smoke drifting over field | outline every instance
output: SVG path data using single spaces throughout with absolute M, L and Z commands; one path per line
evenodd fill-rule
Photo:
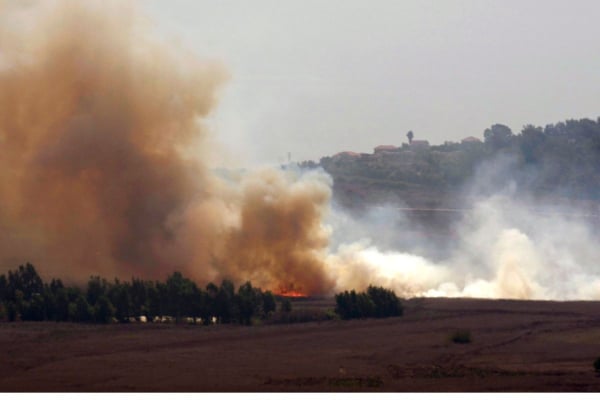
M 572 208 L 527 199 L 517 200 L 514 186 L 475 201 L 472 209 L 463 210 L 455 225 L 452 236 L 443 239 L 420 238 L 417 244 L 407 242 L 404 250 L 379 250 L 378 243 L 368 239 L 357 241 L 352 245 L 340 244 L 337 251 L 329 256 L 328 263 L 338 276 L 337 287 L 363 287 L 370 283 L 391 287 L 405 296 L 428 296 L 533 299 L 600 299 L 600 270 L 597 263 L 600 253 L 598 232 L 593 223 L 598 217 L 583 214 Z M 390 225 L 377 227 L 383 232 L 395 231 L 401 235 L 404 229 L 411 233 L 418 229 L 410 225 L 396 208 L 378 209 L 380 215 L 387 214 Z M 334 219 L 333 224 L 348 228 L 349 223 L 356 232 L 364 231 L 367 237 L 378 237 L 360 225 L 345 219 Z M 449 241 L 450 245 L 443 258 L 439 257 L 438 248 Z M 476 184 L 473 193 L 486 191 Z M 502 170 L 502 166 L 496 163 L 494 171 Z
M 45 274 L 82 282 L 91 275 L 160 278 L 177 269 L 201 282 L 229 278 L 239 283 L 247 280 L 266 289 L 321 294 L 343 289 L 362 289 L 371 284 L 388 286 L 405 296 L 464 296 L 522 298 L 600 298 L 600 279 L 594 263 L 600 258 L 596 236 L 582 223 L 561 217 L 559 212 L 543 217 L 530 213 L 525 204 L 515 204 L 510 193 L 486 197 L 466 214 L 452 240 L 454 251 L 442 260 L 427 257 L 438 244 L 415 239 L 402 251 L 394 251 L 394 241 L 386 240 L 404 219 L 397 211 L 382 209 L 360 223 L 336 211 L 329 214 L 332 180 L 324 173 L 265 168 L 224 178 L 212 173 L 205 161 L 214 149 L 202 121 L 215 107 L 219 89 L 227 78 L 227 71 L 217 63 L 202 62 L 187 53 L 152 39 L 131 5 L 65 2 L 43 2 L 40 6 L 0 2 L 0 268 L 5 271 L 29 259 Z M 369 237 L 378 237 L 378 243 L 369 242 Z

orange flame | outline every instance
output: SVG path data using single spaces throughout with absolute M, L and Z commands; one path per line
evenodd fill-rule
M 300 298 L 304 298 L 309 296 L 305 293 L 298 291 L 292 290 L 288 290 L 290 291 L 284 291 L 276 292 L 275 294 L 283 297 Z
M 287 287 L 281 286 L 280 286 L 278 290 L 274 291 L 274 294 L 280 296 L 284 297 L 299 298 L 303 298 L 308 297 L 308 294 L 304 292 L 299 288 L 294 287 L 294 285 L 288 285 Z

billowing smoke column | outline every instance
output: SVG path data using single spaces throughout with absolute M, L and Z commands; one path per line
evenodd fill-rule
M 42 274 L 83 281 L 93 274 L 124 277 L 164 278 L 170 271 L 181 270 L 200 281 L 227 278 L 240 282 L 249 279 L 267 288 L 318 293 L 330 291 L 334 284 L 325 273 L 322 254 L 328 242 L 320 221 L 329 201 L 330 185 L 326 178 L 303 177 L 290 172 L 267 170 L 249 173 L 235 183 L 215 178 L 202 162 L 209 149 L 202 121 L 214 107 L 218 89 L 228 76 L 218 64 L 197 61 L 192 56 L 150 39 L 132 4 L 58 1 L 39 4 L 0 3 L 0 264 L 3 271 L 29 260 L 40 266 Z
M 261 169 L 223 178 L 213 174 L 203 161 L 216 149 L 208 144 L 202 121 L 214 108 L 218 90 L 228 75 L 219 64 L 200 62 L 183 51 L 151 40 L 131 4 L 60 1 L 33 3 L 0 2 L 0 273 L 29 260 L 37 265 L 43 275 L 82 282 L 91 275 L 164 279 L 167 274 L 178 269 L 202 283 L 227 278 L 239 283 L 248 280 L 261 287 L 283 293 L 329 294 L 336 290 L 363 289 L 372 284 L 390 287 L 403 296 L 464 296 L 529 299 L 600 299 L 599 247 L 597 234 L 579 220 L 566 219 L 561 209 L 541 218 L 530 211 L 538 205 L 516 202 L 510 192 L 481 199 L 461 222 L 451 240 L 454 251 L 443 259 L 426 256 L 439 244 L 435 240 L 403 240 L 400 246 L 381 250 L 376 246 L 412 227 L 393 225 L 390 231 L 371 220 L 364 225 L 335 209 L 329 214 L 332 181 L 325 173 Z M 379 213 L 377 221 L 393 221 L 399 213 L 391 209 Z M 401 248 L 412 241 L 412 248 Z
M 331 182 L 327 176 L 319 172 L 308 173 L 299 178 L 291 171 L 291 182 L 279 171 L 268 169 L 247 177 L 242 184 L 242 188 L 240 221 L 237 229 L 231 230 L 226 240 L 228 259 L 228 264 L 234 268 L 228 270 L 231 276 L 247 276 L 246 267 L 251 274 L 251 279 L 264 287 L 272 286 L 272 282 L 277 282 L 276 291 L 282 293 L 326 293 L 333 288 L 333 280 L 325 272 L 325 250 L 329 243 L 329 233 L 321 224 L 325 208 L 329 203 Z

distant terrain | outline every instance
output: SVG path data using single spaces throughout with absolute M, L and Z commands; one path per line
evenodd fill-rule
M 441 145 L 430 145 L 415 133 L 411 144 L 400 134 L 397 143 L 385 143 L 375 148 L 373 153 L 357 153 L 346 151 L 321 158 L 318 162 L 308 161 L 300 164 L 305 167 L 321 167 L 333 177 L 335 201 L 350 209 L 359 209 L 368 205 L 387 203 L 400 204 L 404 207 L 426 209 L 439 208 L 462 209 L 470 207 L 475 197 L 492 194 L 513 184 L 517 195 L 551 198 L 557 202 L 597 211 L 600 197 L 600 118 L 595 121 L 588 119 L 566 121 L 541 127 L 527 125 L 516 135 L 508 126 L 496 124 L 485 130 L 481 138 L 467 137 L 460 142 L 447 142 Z
M 594 360 L 600 356 L 600 302 L 554 302 L 459 299 L 413 299 L 405 302 L 405 316 L 378 320 L 330 321 L 248 327 L 227 325 L 204 326 L 164 324 L 126 324 L 94 325 L 63 323 L 0 323 L 0 391 L 354 391 L 567 391 L 600 391 L 600 379 L 593 367 Z M 333 307 L 332 299 L 294 300 L 293 308 L 326 309 Z M 467 343 L 455 343 L 452 339 L 458 331 L 468 333 Z

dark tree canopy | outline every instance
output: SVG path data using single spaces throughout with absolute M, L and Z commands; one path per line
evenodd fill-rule
M 493 147 L 497 149 L 508 146 L 510 142 L 513 137 L 513 133 L 511 129 L 507 126 L 502 124 L 495 124 L 490 127 L 484 131 L 484 136 L 485 142 L 490 144 Z
M 468 132 L 464 132 L 465 140 L 458 142 L 446 142 L 441 145 L 433 145 L 416 151 L 409 146 L 403 146 L 383 158 L 375 154 L 364 154 L 359 157 L 323 157 L 315 167 L 321 167 L 332 176 L 335 182 L 334 193 L 339 199 L 351 203 L 354 192 L 362 196 L 355 201 L 364 203 L 369 198 L 377 199 L 377 186 L 382 187 L 382 195 L 393 189 L 399 195 L 417 190 L 433 193 L 442 189 L 450 192 L 470 182 L 486 164 L 494 166 L 498 160 L 511 160 L 495 186 L 512 182 L 532 194 L 554 193 L 576 200 L 600 200 L 600 118 L 594 120 L 588 119 L 572 120 L 544 126 L 525 125 L 517 134 L 504 124 L 494 124 L 483 132 L 483 143 Z M 302 165 L 310 168 L 310 162 Z
M 343 319 L 370 318 L 383 318 L 397 316 L 401 316 L 403 312 L 401 303 L 393 291 L 380 287 L 369 286 L 366 292 L 346 291 L 335 295 L 336 305 L 336 313 Z
M 65 286 L 60 279 L 53 279 L 48 283 L 44 283 L 32 264 L 27 264 L 7 273 L 9 277 L 0 274 L 0 319 L 41 321 L 45 320 L 95 323 L 128 322 L 133 318 L 138 320 L 143 316 L 147 320 L 167 316 L 172 317 L 178 322 L 185 318 L 196 323 L 200 322 L 208 324 L 214 317 L 223 323 L 233 323 L 250 324 L 259 319 L 269 318 L 275 311 L 276 305 L 275 296 L 269 291 L 264 292 L 249 282 L 244 283 L 237 289 L 232 281 L 223 280 L 220 286 L 210 282 L 204 291 L 191 280 L 179 272 L 171 273 L 164 282 L 132 278 L 130 282 L 116 279 L 112 282 L 98 276 L 91 276 L 83 290 L 75 286 Z

